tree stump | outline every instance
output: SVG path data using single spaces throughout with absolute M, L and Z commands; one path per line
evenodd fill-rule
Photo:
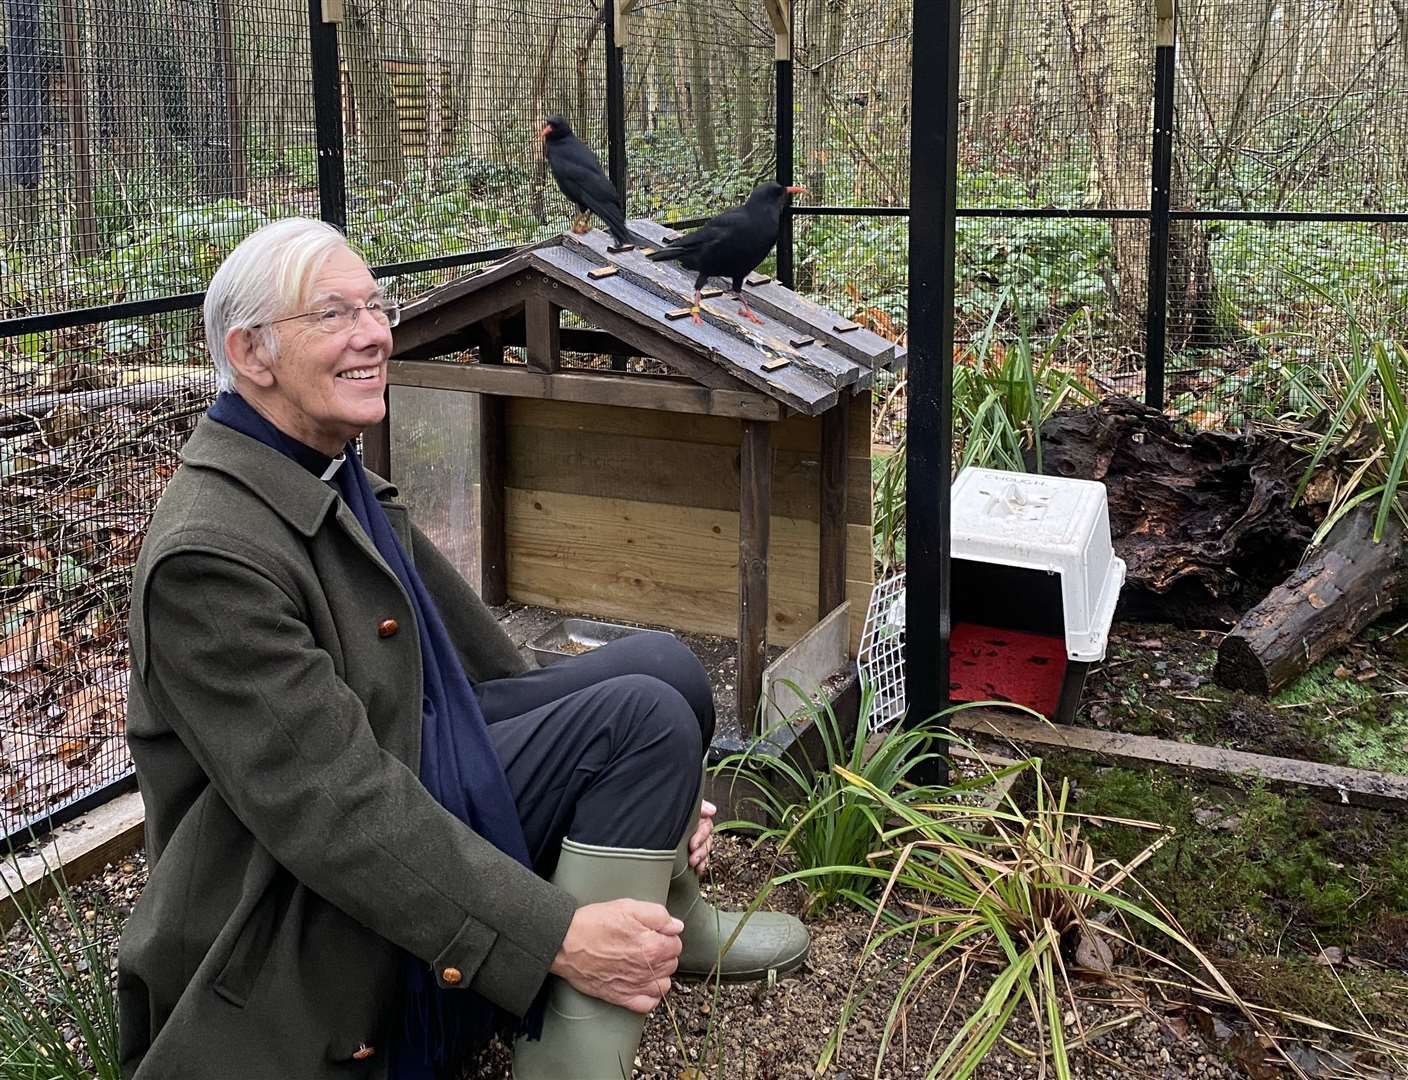
M 1129 398 L 1112 398 L 1096 406 L 1057 413 L 1042 426 L 1043 471 L 1050 475 L 1098 480 L 1106 485 L 1114 549 L 1127 564 L 1126 584 L 1121 595 L 1119 617 L 1205 628 L 1230 625 L 1295 568 L 1322 514 L 1290 503 L 1303 466 L 1301 457 L 1281 440 L 1268 436 L 1186 431 L 1159 412 Z M 1035 468 L 1034 454 L 1028 454 L 1028 468 Z
M 1219 647 L 1214 679 L 1222 687 L 1269 697 L 1325 656 L 1353 640 L 1363 628 L 1393 607 L 1399 594 L 1399 561 L 1403 550 L 1399 521 L 1390 517 L 1381 542 L 1373 541 L 1374 509 L 1363 506 L 1342 520 L 1289 578 L 1243 616 Z

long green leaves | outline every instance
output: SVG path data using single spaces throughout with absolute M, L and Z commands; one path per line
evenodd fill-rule
M 20 940 L 27 946 L 28 962 L 0 970 L 0 1075 L 10 1080 L 120 1080 L 116 994 L 113 976 L 113 948 L 99 912 L 91 923 L 78 911 L 66 888 L 60 888 L 58 904 L 62 918 L 71 926 L 71 939 L 50 932 L 43 908 L 30 893 L 17 897 L 24 933 Z
M 886 878 L 880 898 L 862 901 L 873 914 L 871 936 L 842 1012 L 842 1021 L 817 1062 L 819 1073 L 833 1063 L 857 1004 L 875 991 L 862 975 L 895 968 L 897 945 L 910 964 L 893 995 L 873 1071 L 881 1076 L 892 1039 L 916 1004 L 937 985 L 939 975 L 956 972 L 943 1016 L 956 1011 L 965 985 L 974 971 L 996 971 L 984 993 L 927 1061 L 926 1077 L 959 1080 L 973 1075 L 1019 1010 L 1031 1015 L 1042 1062 L 1049 1062 L 1058 1080 L 1070 1078 L 1068 1036 L 1083 1036 L 1066 960 L 1079 940 L 1102 942 L 1108 956 L 1125 949 L 1173 970 L 1181 979 L 1239 1007 L 1259 1031 L 1262 1025 L 1209 960 L 1183 933 L 1173 916 L 1149 894 L 1132 895 L 1134 871 L 1168 839 L 1168 832 L 1151 823 L 1119 820 L 1120 824 L 1157 830 L 1159 834 L 1133 861 L 1098 861 L 1079 831 L 1084 817 L 1068 811 L 1069 785 L 1052 790 L 1034 759 L 1036 789 L 1033 808 L 1026 812 L 1010 796 L 1001 807 L 984 808 L 899 798 L 842 766 L 836 770 L 850 787 L 849 798 L 872 801 L 872 819 L 886 823 L 876 849 L 866 857 L 865 873 Z M 1130 926 L 1138 923 L 1162 937 L 1167 955 L 1138 942 Z M 1067 1012 L 1076 1018 L 1074 1032 L 1064 1030 Z M 778 881 L 805 878 L 804 870 Z
M 943 752 L 944 733 L 931 726 L 893 731 L 867 749 L 874 693 L 863 686 L 857 727 L 846 733 L 829 703 L 807 703 L 801 721 L 812 726 L 821 740 L 820 760 L 811 760 L 798 742 L 792 755 L 775 755 L 766 737 L 747 752 L 729 757 L 718 766 L 720 773 L 753 792 L 739 802 L 757 811 L 755 819 L 730 821 L 726 825 L 776 842 L 781 853 L 790 855 L 799 872 L 790 879 L 801 881 L 809 891 L 806 914 L 816 916 L 842 898 L 863 904 L 886 876 L 868 865 L 867 858 L 887 833 L 883 810 L 850 779 L 856 776 L 902 805 L 931 804 L 958 797 L 966 785 L 945 789 L 912 784 L 908 778 L 918 766 Z M 810 696 L 791 685 L 798 697 L 807 702 Z
M 1313 479 L 1329 469 L 1335 474 L 1329 510 L 1311 542 L 1318 545 L 1353 508 L 1376 501 L 1374 539 L 1381 539 L 1390 514 L 1408 524 L 1408 477 L 1408 405 L 1403 386 L 1408 377 L 1408 351 L 1403 342 L 1365 329 L 1349 296 L 1334 297 L 1318 286 L 1302 280 L 1303 285 L 1337 308 L 1348 330 L 1345 353 L 1328 357 L 1322 366 L 1303 371 L 1296 385 L 1316 419 L 1317 432 L 1310 441 L 1308 462 L 1295 493 L 1295 502 L 1304 498 Z

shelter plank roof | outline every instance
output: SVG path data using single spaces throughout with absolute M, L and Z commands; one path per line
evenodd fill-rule
M 896 358 L 893 344 L 862 328 L 849 329 L 847 320 L 773 282 L 745 286 L 746 296 L 763 323 L 754 325 L 735 314 L 737 303 L 728 291 L 702 302 L 703 326 L 667 315 L 691 304 L 694 274 L 672 263 L 650 261 L 640 248 L 663 244 L 669 230 L 650 220 L 633 220 L 629 226 L 639 245 L 629 251 L 613 251 L 610 237 L 597 229 L 583 235 L 565 234 L 531 246 L 416 298 L 403 308 L 401 336 L 423 351 L 426 344 L 452 337 L 482 316 L 489 289 L 510 299 L 516 289 L 534 293 L 544 289 L 560 308 L 596 306 L 628 319 L 672 347 L 673 354 L 683 350 L 719 368 L 721 372 L 803 413 L 815 415 L 833 406 L 839 394 L 869 388 L 876 368 L 890 368 Z M 572 294 L 581 296 L 585 304 L 573 305 Z M 458 309 L 475 314 L 457 319 Z

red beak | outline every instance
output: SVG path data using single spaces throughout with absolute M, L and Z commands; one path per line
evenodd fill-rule
M 800 185 L 793 185 L 787 187 L 785 190 L 789 193 L 794 194 L 807 193 L 807 187 Z
M 551 130 L 551 127 L 545 124 L 539 132 L 539 138 L 544 138 L 548 135 Z

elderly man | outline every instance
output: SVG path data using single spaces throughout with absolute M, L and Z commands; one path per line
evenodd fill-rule
M 385 374 L 398 312 L 336 229 L 293 218 L 263 227 L 239 245 L 212 278 L 203 313 L 221 393 L 190 439 L 152 521 L 135 573 L 130 629 L 132 671 L 127 732 L 146 808 L 151 878 L 122 938 L 118 974 L 123 1072 L 140 1080 L 320 1080 L 351 1076 L 402 1079 L 449 1076 L 494 1029 L 516 1031 L 514 1074 L 521 1079 L 628 1076 L 646 1014 L 669 989 L 671 974 L 756 978 L 800 964 L 808 948 L 805 929 L 783 914 L 754 915 L 723 952 L 740 919 L 700 900 L 696 872 L 709 854 L 712 806 L 699 803 L 700 763 L 714 726 L 710 689 L 699 663 L 676 641 L 636 636 L 550 669 L 528 671 L 491 614 L 395 501 L 393 487 L 362 469 L 352 441 L 384 415 Z

